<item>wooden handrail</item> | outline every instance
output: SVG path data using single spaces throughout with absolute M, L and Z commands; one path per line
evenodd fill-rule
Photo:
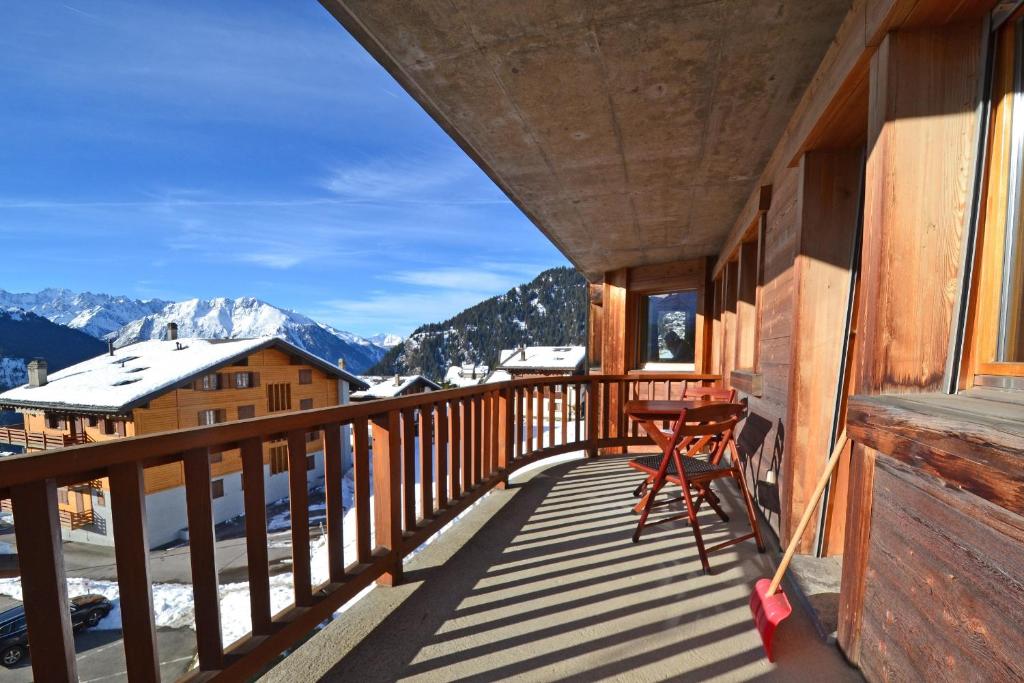
M 680 395 L 686 383 L 715 383 L 719 376 L 687 373 L 529 378 L 317 410 L 305 411 L 14 456 L 0 460 L 0 500 L 13 495 L 19 545 L 47 538 L 47 547 L 60 548 L 59 530 L 46 515 L 19 515 L 19 499 L 35 512 L 58 486 L 113 476 L 122 490 L 133 492 L 121 510 L 119 496 L 110 497 L 117 516 L 115 552 L 119 568 L 137 577 L 124 593 L 120 610 L 132 632 L 125 634 L 125 647 L 137 645 L 127 663 L 130 680 L 153 680 L 153 613 L 144 596 L 149 574 L 144 505 L 138 503 L 139 474 L 156 464 L 179 463 L 184 465 L 200 670 L 185 678 L 247 678 L 308 635 L 315 626 L 374 581 L 390 586 L 402 580 L 402 560 L 490 489 L 504 485 L 509 474 L 528 463 L 557 454 L 583 450 L 594 456 L 602 449 L 644 442 L 623 418 L 622 407 L 630 398 L 662 398 Z M 253 632 L 228 648 L 221 646 L 213 537 L 209 453 L 241 447 Z M 288 441 L 293 554 L 294 606 L 271 618 L 266 558 L 266 517 L 263 496 L 263 442 L 284 437 Z M 328 584 L 311 585 L 305 433 L 315 429 L 324 431 L 327 537 L 329 560 Z M 45 585 L 58 599 L 26 603 L 36 676 L 41 680 L 51 654 L 74 675 L 74 660 L 66 657 L 72 638 L 52 609 L 67 600 L 65 585 Z M 353 427 L 356 535 L 355 557 L 342 556 L 341 426 Z M 43 589 L 38 576 L 62 576 L 62 557 L 42 552 L 22 559 L 21 570 L 26 578 L 42 563 L 37 579 L 24 579 L 37 592 Z M 421 473 L 419 486 L 401 484 L 412 481 L 417 465 Z M 37 624 L 47 638 L 37 638 L 32 625 Z

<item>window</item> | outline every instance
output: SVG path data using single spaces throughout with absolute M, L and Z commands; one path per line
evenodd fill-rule
M 686 370 L 695 369 L 695 355 L 697 296 L 696 289 L 642 296 L 639 317 L 641 328 L 639 337 L 640 343 L 639 356 L 641 367 L 655 369 L 668 368 Z
M 114 421 L 108 418 L 103 418 L 103 433 L 107 435 L 112 435 L 116 431 Z
M 234 373 L 234 387 L 237 389 L 244 389 L 252 386 L 252 378 L 251 373 L 246 372 Z
M 306 442 L 310 443 L 318 441 L 320 437 L 320 433 L 317 429 L 317 431 L 311 431 L 306 433 Z
M 202 391 L 211 391 L 219 389 L 222 387 L 219 374 L 215 373 L 212 373 L 205 375 L 195 382 L 195 389 Z
M 312 384 L 313 379 L 312 376 L 312 370 L 308 369 L 301 369 L 298 374 L 299 378 L 299 384 L 303 385 L 306 384 Z
M 300 410 L 309 410 L 313 408 L 313 399 L 311 398 L 300 399 Z
M 206 426 L 215 424 L 226 421 L 226 410 L 222 409 L 206 409 L 198 412 L 198 426 Z
M 270 448 L 270 471 L 271 475 L 282 473 L 288 471 L 288 452 L 286 444 L 281 446 L 274 446 Z
M 238 406 L 237 411 L 238 419 L 249 419 L 255 417 L 255 405 L 245 405 L 243 406 Z
M 46 426 L 51 429 L 64 429 L 64 420 L 61 419 L 54 415 L 46 415 Z
M 991 133 L 988 159 L 985 219 L 978 236 L 977 277 L 973 284 L 974 325 L 965 357 L 965 365 L 975 384 L 987 384 L 1001 376 L 1024 377 L 1024 19 L 1006 21 L 998 34 L 995 52 L 997 63 L 993 84 Z
M 98 418 L 95 416 L 90 416 L 87 418 L 87 422 L 88 426 L 93 428 L 97 427 L 98 422 Z
M 105 491 L 101 487 L 93 488 L 93 493 L 95 504 L 100 507 L 105 507 L 106 505 Z
M 315 456 L 309 455 L 306 459 L 306 467 L 307 471 L 311 471 L 316 469 Z
M 69 498 L 68 489 L 65 487 L 59 487 L 58 490 L 58 499 L 59 503 L 67 505 L 69 504 Z
M 214 452 L 210 454 L 209 459 L 211 463 L 219 463 L 223 461 L 223 452 Z
M 211 486 L 212 498 L 216 499 L 224 497 L 224 486 L 223 479 L 219 479 L 211 481 Z
M 268 412 L 286 411 L 291 409 L 291 399 L 290 384 L 286 383 L 267 384 L 268 408 Z

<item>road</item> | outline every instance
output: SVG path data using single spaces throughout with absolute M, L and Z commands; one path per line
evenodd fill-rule
M 115 683 L 128 680 L 125 668 L 125 660 L 121 630 L 90 630 L 77 633 L 75 639 L 79 680 L 83 683 Z M 187 670 L 195 654 L 195 634 L 191 629 L 157 629 L 158 650 L 161 662 L 160 667 L 162 680 L 176 680 Z M 15 683 L 31 683 L 32 679 L 31 654 L 15 669 L 0 668 L 0 681 Z

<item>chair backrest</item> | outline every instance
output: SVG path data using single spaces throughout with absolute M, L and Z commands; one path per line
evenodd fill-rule
M 714 444 L 710 458 L 712 463 L 717 463 L 727 448 L 733 448 L 733 431 L 737 423 L 744 415 L 747 407 L 743 404 L 732 402 L 715 402 L 683 410 L 674 425 L 671 444 L 677 444 L 685 451 L 684 456 L 690 456 L 702 451 L 708 444 Z M 667 448 L 673 448 L 670 444 Z
M 683 395 L 683 399 L 696 400 L 704 400 L 734 403 L 736 400 L 736 390 L 719 387 L 712 387 L 702 386 L 698 384 L 694 385 L 687 383 Z

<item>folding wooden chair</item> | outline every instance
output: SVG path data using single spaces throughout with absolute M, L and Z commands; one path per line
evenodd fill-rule
M 745 483 L 733 434 L 734 428 L 746 408 L 740 403 L 712 403 L 682 411 L 673 428 L 671 441 L 667 443 L 662 454 L 634 458 L 628 465 L 654 477 L 632 540 L 638 542 L 652 508 L 683 499 L 687 512 L 652 521 L 651 525 L 686 518 L 691 526 L 704 572 L 711 573 L 707 557 L 709 553 L 751 538 L 755 539 L 759 552 L 764 552 L 765 548 L 756 519 L 753 504 Z M 721 510 L 710 489 L 710 482 L 725 478 L 732 478 L 742 494 L 752 532 L 706 548 L 703 541 L 697 516 L 702 502 L 708 502 L 725 522 L 729 519 Z M 681 497 L 655 504 L 655 499 L 666 482 L 680 486 L 682 493 Z M 715 445 L 709 459 L 692 457 L 710 443 Z M 723 457 L 727 449 L 731 451 L 727 463 Z
M 682 396 L 682 400 L 697 400 L 732 403 L 736 403 L 736 389 L 704 386 L 687 382 Z M 641 498 L 647 491 L 653 479 L 653 473 L 636 487 L 633 493 L 634 497 Z M 635 512 L 640 513 L 645 501 L 641 500 L 634 508 Z M 670 431 L 663 431 L 666 437 L 670 435 Z M 728 521 L 728 517 L 723 517 L 723 521 Z M 707 446 L 713 447 L 714 443 Z

